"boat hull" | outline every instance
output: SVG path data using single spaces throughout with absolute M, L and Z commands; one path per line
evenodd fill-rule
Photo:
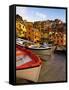
M 42 62 L 40 58 L 35 54 L 31 51 L 18 45 L 16 45 L 16 51 L 18 52 L 19 50 L 19 52 L 17 55 L 16 53 L 17 57 L 19 53 L 20 56 L 22 52 L 23 55 L 25 51 L 25 54 L 29 56 L 31 59 L 32 60 L 24 64 L 22 64 L 18 66 L 16 64 L 16 78 L 21 79 L 25 79 L 35 82 L 37 82 L 39 77 L 41 66 Z M 21 53 L 20 54 L 20 52 L 21 52 Z
M 39 81 L 38 80 L 41 68 L 41 64 L 40 66 L 31 68 L 24 69 L 20 70 L 16 70 L 16 77 L 20 79 L 25 79 L 35 82 Z
M 36 49 L 31 49 L 34 53 L 38 55 L 42 60 L 50 60 L 48 59 L 53 58 L 53 54 L 56 47 L 54 46 L 50 47 L 52 48 L 46 49 L 38 49 L 40 50 Z

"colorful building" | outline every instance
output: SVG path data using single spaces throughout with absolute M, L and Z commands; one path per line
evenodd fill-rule
M 21 38 L 25 38 L 26 34 L 26 30 L 27 31 L 25 26 L 23 22 L 24 21 L 16 21 L 16 36 Z
M 66 45 L 66 34 L 64 32 L 63 37 L 63 45 L 67 46 Z
M 16 36 L 18 37 L 27 39 L 34 42 L 41 42 L 39 43 L 43 42 L 47 42 L 48 40 L 53 41 L 54 44 L 62 45 L 66 45 L 66 24 L 61 21 L 62 20 L 55 19 L 54 21 L 50 20 L 44 21 L 37 21 L 33 23 L 34 22 L 29 22 L 25 20 L 22 19 L 22 16 L 21 18 L 18 14 L 16 17 Z
M 39 42 L 41 39 L 41 34 L 39 30 L 34 28 L 29 28 L 26 33 L 26 39 L 27 39 L 34 42 Z
M 65 34 L 61 32 L 54 32 L 54 35 L 52 32 L 50 36 L 49 35 L 49 40 L 53 41 L 53 43 L 61 46 L 62 45 L 66 45 L 66 34 Z

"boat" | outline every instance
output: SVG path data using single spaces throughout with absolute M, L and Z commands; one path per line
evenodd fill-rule
M 42 63 L 40 58 L 35 54 L 31 51 L 21 46 L 17 45 L 16 46 L 16 78 L 20 79 L 24 79 L 29 80 L 35 82 L 37 82 L 39 77 L 40 72 Z
M 66 54 L 67 50 L 66 51 L 66 46 L 58 46 L 60 45 L 56 46 L 55 53 L 60 54 Z
M 53 57 L 53 53 L 55 49 L 55 46 L 49 45 L 45 43 L 43 45 L 39 44 L 36 44 L 27 40 L 25 40 L 17 39 L 18 42 L 16 44 L 26 48 L 30 50 L 36 54 L 43 60 L 47 60 Z M 24 42 L 25 42 L 27 43 L 22 43 Z M 19 43 L 20 41 L 21 43 Z
M 50 46 L 52 47 L 46 46 L 47 47 L 40 46 L 42 47 L 28 47 L 28 49 L 29 49 L 36 54 L 43 60 L 49 60 L 51 58 L 52 60 L 54 52 L 54 51 L 56 47 L 57 46 Z
M 66 47 L 64 46 L 56 46 L 56 51 L 66 51 Z
M 51 59 L 49 58 L 53 55 L 52 54 L 51 48 L 34 48 L 36 49 L 32 48 L 29 48 L 29 49 L 39 56 L 42 60 L 46 60 Z

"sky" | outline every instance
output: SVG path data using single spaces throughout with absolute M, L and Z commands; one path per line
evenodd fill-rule
M 26 20 L 32 22 L 36 21 L 49 20 L 59 19 L 64 22 L 66 22 L 66 10 L 64 9 L 58 9 L 54 8 L 56 9 L 52 8 L 39 8 L 35 7 L 37 8 L 33 7 L 25 7 L 17 6 L 16 9 L 16 14 L 20 14 L 18 15 L 22 16 L 23 20 Z

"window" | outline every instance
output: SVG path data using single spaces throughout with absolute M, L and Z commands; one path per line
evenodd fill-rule
M 24 29 L 24 24 L 23 27 Z
M 19 28 L 21 28 L 21 25 L 19 23 Z
M 61 40 L 61 44 L 63 41 L 64 40 Z
M 36 39 L 36 36 L 35 37 Z

